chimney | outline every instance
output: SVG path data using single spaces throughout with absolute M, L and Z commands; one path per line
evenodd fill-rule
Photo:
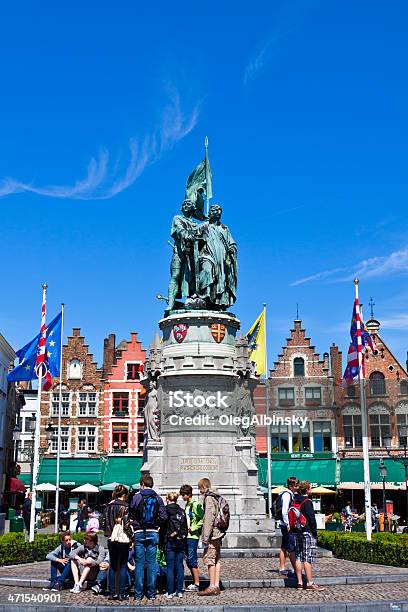
M 407 355 L 406 366 L 408 372 L 408 350 L 407 352 Z
M 329 369 L 329 355 L 326 351 L 323 355 L 323 369 L 328 371 Z
M 105 377 L 110 371 L 115 362 L 115 334 L 111 334 L 106 338 L 104 339 L 103 362 L 103 377 Z
M 331 368 L 331 374 L 335 381 L 341 381 L 343 372 L 342 371 L 342 353 L 334 342 L 330 348 Z

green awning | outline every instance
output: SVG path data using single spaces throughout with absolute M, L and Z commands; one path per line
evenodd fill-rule
M 23 482 L 25 486 L 30 486 L 31 484 L 31 473 L 20 473 L 17 478 Z
M 99 458 L 64 458 L 60 460 L 60 485 L 62 488 L 67 487 L 74 487 L 89 483 L 98 487 L 101 483 L 101 462 Z M 45 458 L 41 461 L 38 478 L 38 484 L 47 483 L 56 484 L 56 458 Z
M 340 466 L 340 479 L 341 483 L 364 483 L 364 476 L 363 459 L 342 459 Z M 386 482 L 398 486 L 402 486 L 405 482 L 405 471 L 403 465 L 391 459 L 384 459 L 384 463 L 387 469 L 387 473 Z M 382 479 L 379 470 L 379 459 L 370 459 L 370 479 L 373 484 L 382 484 Z
M 335 486 L 336 459 L 290 460 L 276 460 L 272 459 L 271 466 L 271 473 L 272 485 L 275 486 L 286 484 L 287 479 L 291 476 L 295 476 L 300 480 L 307 480 L 311 482 L 312 486 Z M 267 486 L 267 458 L 258 458 L 258 481 L 261 486 Z
M 106 465 L 102 469 L 102 483 L 105 484 L 115 482 L 123 484 L 129 487 L 134 483 L 140 482 L 140 472 L 143 461 L 143 457 L 112 456 L 108 458 Z

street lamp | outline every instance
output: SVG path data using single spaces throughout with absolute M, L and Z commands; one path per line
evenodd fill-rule
M 388 531 L 388 519 L 386 505 L 386 499 L 385 484 L 387 476 L 387 468 L 384 462 L 383 458 L 381 458 L 379 462 L 379 469 L 380 473 L 383 483 L 383 501 L 384 523 L 384 531 Z
M 49 446 L 50 444 L 50 443 L 54 437 L 54 431 L 53 427 L 51 423 L 48 423 L 47 427 L 45 429 L 46 438 L 48 443 Z
M 388 455 L 392 460 L 401 464 L 404 466 L 405 474 L 406 501 L 406 514 L 405 519 L 406 525 L 406 529 L 408 529 L 408 464 L 407 445 L 408 429 L 408 425 L 399 425 L 399 437 L 403 440 L 404 456 L 391 456 L 391 440 L 390 436 L 383 437 L 383 443 Z

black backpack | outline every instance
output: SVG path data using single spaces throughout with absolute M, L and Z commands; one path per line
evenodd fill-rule
M 141 495 L 142 498 L 135 511 L 135 517 L 141 528 L 145 529 L 157 529 L 159 524 L 158 514 L 159 516 L 159 503 L 157 494 L 153 491 Z
M 187 523 L 185 513 L 183 509 L 177 505 L 176 508 L 169 508 L 168 515 L 167 531 L 167 535 L 168 539 L 174 542 L 181 543 L 185 543 L 188 534 Z
M 275 501 L 272 506 L 273 513 L 275 520 L 282 520 L 283 518 L 282 514 L 283 502 L 283 494 L 288 493 L 289 493 L 291 497 L 289 505 L 289 508 L 293 500 L 293 496 L 291 492 L 290 491 L 285 489 L 285 490 L 280 493 Z

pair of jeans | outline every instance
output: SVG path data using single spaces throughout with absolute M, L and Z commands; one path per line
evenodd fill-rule
M 187 538 L 187 542 L 186 561 L 187 566 L 190 570 L 198 567 L 197 548 L 198 550 L 198 539 L 191 538 Z
M 96 578 L 96 583 L 103 589 L 101 590 L 106 590 L 108 577 L 108 571 L 110 570 L 102 570 L 100 569 Z
M 135 597 L 139 599 L 143 598 L 144 574 L 145 563 L 147 568 L 147 580 L 146 589 L 148 598 L 153 598 L 156 594 L 156 588 L 157 566 L 156 559 L 157 547 L 159 540 L 159 535 L 157 531 L 147 531 L 137 531 L 134 535 L 135 580 Z
M 182 593 L 184 585 L 184 567 L 183 563 L 185 550 L 179 546 L 181 545 L 168 541 L 166 548 L 167 580 L 167 591 L 169 594 Z
M 71 577 L 71 561 L 68 561 L 64 566 L 60 563 L 55 561 L 51 561 L 51 582 L 53 583 L 57 582 L 63 586 L 65 580 Z M 57 575 L 59 571 L 60 575 Z
M 109 561 L 110 565 L 109 570 L 109 595 L 119 594 L 123 596 L 126 592 L 127 578 L 127 564 L 129 552 L 129 544 L 117 542 L 112 542 L 108 539 Z

